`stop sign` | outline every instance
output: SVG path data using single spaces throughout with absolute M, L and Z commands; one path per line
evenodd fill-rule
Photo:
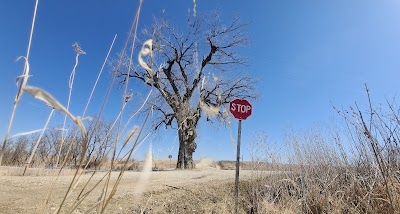
M 236 119 L 244 120 L 248 118 L 251 115 L 252 111 L 252 105 L 246 100 L 238 99 L 236 99 L 230 102 L 230 111 Z

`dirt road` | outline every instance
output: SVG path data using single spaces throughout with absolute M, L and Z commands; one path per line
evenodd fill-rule
M 143 211 L 145 213 L 222 213 L 229 213 L 232 195 L 231 194 L 233 186 L 235 172 L 233 170 L 203 169 L 202 170 L 184 171 L 179 170 L 165 171 L 154 171 L 148 174 L 148 177 L 141 180 L 143 173 L 127 171 L 118 186 L 118 190 L 108 206 L 107 213 L 139 213 Z M 0 176 L 0 213 L 33 213 L 40 212 L 43 206 L 44 201 L 51 188 L 51 194 L 49 203 L 44 209 L 44 213 L 54 213 L 57 209 L 68 188 L 73 176 L 60 176 L 55 185 L 52 185 L 56 176 Z M 90 210 L 95 205 L 103 190 L 104 180 L 99 186 L 98 185 L 72 213 L 96 213 L 95 209 Z M 90 177 L 90 173 L 82 176 L 80 181 L 66 201 L 66 206 L 61 209 L 62 213 L 66 213 L 83 188 L 86 182 Z M 90 183 L 83 192 L 83 194 L 103 178 L 106 173 L 102 172 L 94 175 Z M 251 175 L 251 171 L 241 171 L 241 180 L 247 180 Z M 118 172 L 113 172 L 109 183 L 113 184 L 116 180 L 118 176 Z M 108 193 L 112 190 L 109 187 Z

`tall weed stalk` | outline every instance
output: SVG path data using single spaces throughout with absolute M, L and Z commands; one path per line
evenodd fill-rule
M 14 119 L 15 113 L 16 110 L 22 95 L 24 86 L 26 85 L 29 77 L 29 60 L 30 52 L 32 41 L 35 24 L 37 11 L 39 0 L 36 0 L 35 7 L 33 15 L 31 28 L 27 50 L 26 55 L 27 56 L 23 57 L 25 61 L 24 68 L 21 76 L 18 77 L 19 87 L 16 96 L 14 100 L 13 107 L 11 113 L 10 119 L 8 124 L 6 133 L 3 142 L 2 147 L 0 153 L 0 167 L 2 164 L 2 162 L 4 154 L 4 150 L 5 150 L 9 135 L 12 125 Z
M 61 140 L 56 149 L 55 166 L 59 172 L 49 188 L 41 210 L 41 212 L 46 212 L 50 202 L 53 200 L 53 191 L 55 186 L 62 171 L 69 167 L 68 163 L 75 151 L 79 151 L 80 153 L 75 164 L 76 169 L 68 186 L 68 188 L 54 212 L 55 213 L 73 213 L 89 195 L 94 194 L 94 190 L 101 189 L 101 193 L 98 198 L 97 202 L 86 211 L 89 212 L 95 209 L 100 213 L 104 213 L 117 191 L 119 183 L 128 167 L 128 162 L 133 156 L 135 152 L 151 133 L 152 129 L 146 134 L 142 134 L 146 128 L 147 122 L 151 114 L 151 108 L 147 111 L 147 115 L 141 126 L 134 126 L 124 141 L 120 139 L 121 134 L 127 129 L 130 122 L 146 104 L 152 92 L 151 90 L 146 98 L 135 113 L 130 116 L 126 124 L 122 124 L 124 112 L 132 97 L 128 92 L 128 79 L 124 80 L 124 85 L 122 97 L 122 104 L 117 116 L 105 134 L 105 136 L 93 150 L 90 154 L 87 152 L 90 142 L 92 142 L 96 127 L 100 126 L 100 119 L 117 76 L 117 72 L 120 68 L 123 62 L 123 57 L 131 41 L 132 46 L 129 49 L 129 58 L 128 75 L 134 63 L 134 53 L 137 36 L 137 32 L 141 8 L 143 0 L 139 1 L 138 8 L 129 33 L 117 64 L 114 68 L 114 71 L 98 113 L 91 124 L 94 130 L 88 131 L 85 120 L 87 119 L 85 115 L 117 36 L 115 35 L 110 48 L 100 70 L 81 117 L 74 115 L 70 112 L 70 105 L 72 101 L 72 93 L 75 77 L 77 67 L 79 63 L 79 56 L 85 53 L 76 42 L 73 46 L 76 53 L 75 60 L 75 64 L 72 70 L 69 81 L 69 90 L 67 104 L 68 105 L 64 106 L 48 92 L 38 87 L 28 86 L 27 82 L 29 75 L 29 57 L 32 38 L 38 3 L 38 0 L 36 2 L 30 37 L 26 56 L 24 57 L 25 63 L 23 74 L 19 78 L 19 88 L 14 103 L 13 109 L 0 155 L 0 164 L 2 158 L 17 106 L 23 92 L 26 92 L 35 98 L 44 102 L 53 108 L 53 109 L 35 145 L 33 145 L 31 154 L 27 161 L 30 163 L 35 154 L 35 151 L 40 145 L 46 130 L 54 111 L 59 111 L 65 115 L 62 130 L 66 130 L 65 129 L 67 118 L 71 120 L 78 129 L 66 135 L 63 131 L 61 135 Z M 93 154 L 100 153 L 100 151 L 105 146 L 103 159 L 111 156 L 111 163 L 108 169 L 102 177 L 98 180 L 93 180 L 94 175 L 99 172 L 95 169 L 86 181 L 81 180 L 85 171 L 94 160 Z M 144 177 L 140 186 L 144 184 L 151 169 L 151 150 L 150 148 L 143 175 Z M 117 165 L 123 164 L 115 182 L 111 182 L 111 176 Z M 111 147 L 107 147 L 106 142 L 114 132 L 116 136 L 113 140 Z M 78 192 L 76 197 L 70 204 L 69 202 L 73 192 Z M 68 146 L 64 146 L 68 142 Z

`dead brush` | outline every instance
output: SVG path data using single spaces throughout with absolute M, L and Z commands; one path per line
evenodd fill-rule
M 382 183 L 377 183 L 377 178 L 373 177 L 366 177 L 365 175 L 345 174 L 340 172 L 332 173 L 328 176 L 325 176 L 325 180 L 321 178 L 319 174 L 311 174 L 305 175 L 304 171 L 294 171 L 290 174 L 269 176 L 253 185 L 250 200 L 254 208 L 259 213 L 297 213 L 301 210 L 301 213 L 390 213 L 390 206 Z M 314 172 L 325 173 L 320 171 L 313 170 Z
M 400 183 L 398 177 L 399 168 L 397 162 L 399 154 L 392 151 L 400 148 L 396 143 L 398 134 L 397 127 L 399 123 L 398 111 L 390 104 L 390 114 L 371 110 L 373 114 L 371 125 L 377 129 L 372 129 L 364 122 L 361 111 L 357 110 L 351 112 L 352 116 L 344 115 L 353 139 L 351 147 L 348 151 L 343 151 L 344 141 L 326 138 L 331 135 L 320 131 L 315 131 L 304 134 L 289 134 L 287 139 L 288 145 L 292 152 L 289 156 L 290 163 L 277 170 L 282 173 L 272 176 L 259 173 L 249 195 L 252 206 L 257 213 L 400 213 Z M 371 130 L 380 130 L 375 133 Z

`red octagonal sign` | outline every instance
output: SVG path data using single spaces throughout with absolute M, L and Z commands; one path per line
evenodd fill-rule
M 251 115 L 252 111 L 252 105 L 246 100 L 238 99 L 236 99 L 230 102 L 230 111 L 236 119 L 244 120 L 248 118 Z

